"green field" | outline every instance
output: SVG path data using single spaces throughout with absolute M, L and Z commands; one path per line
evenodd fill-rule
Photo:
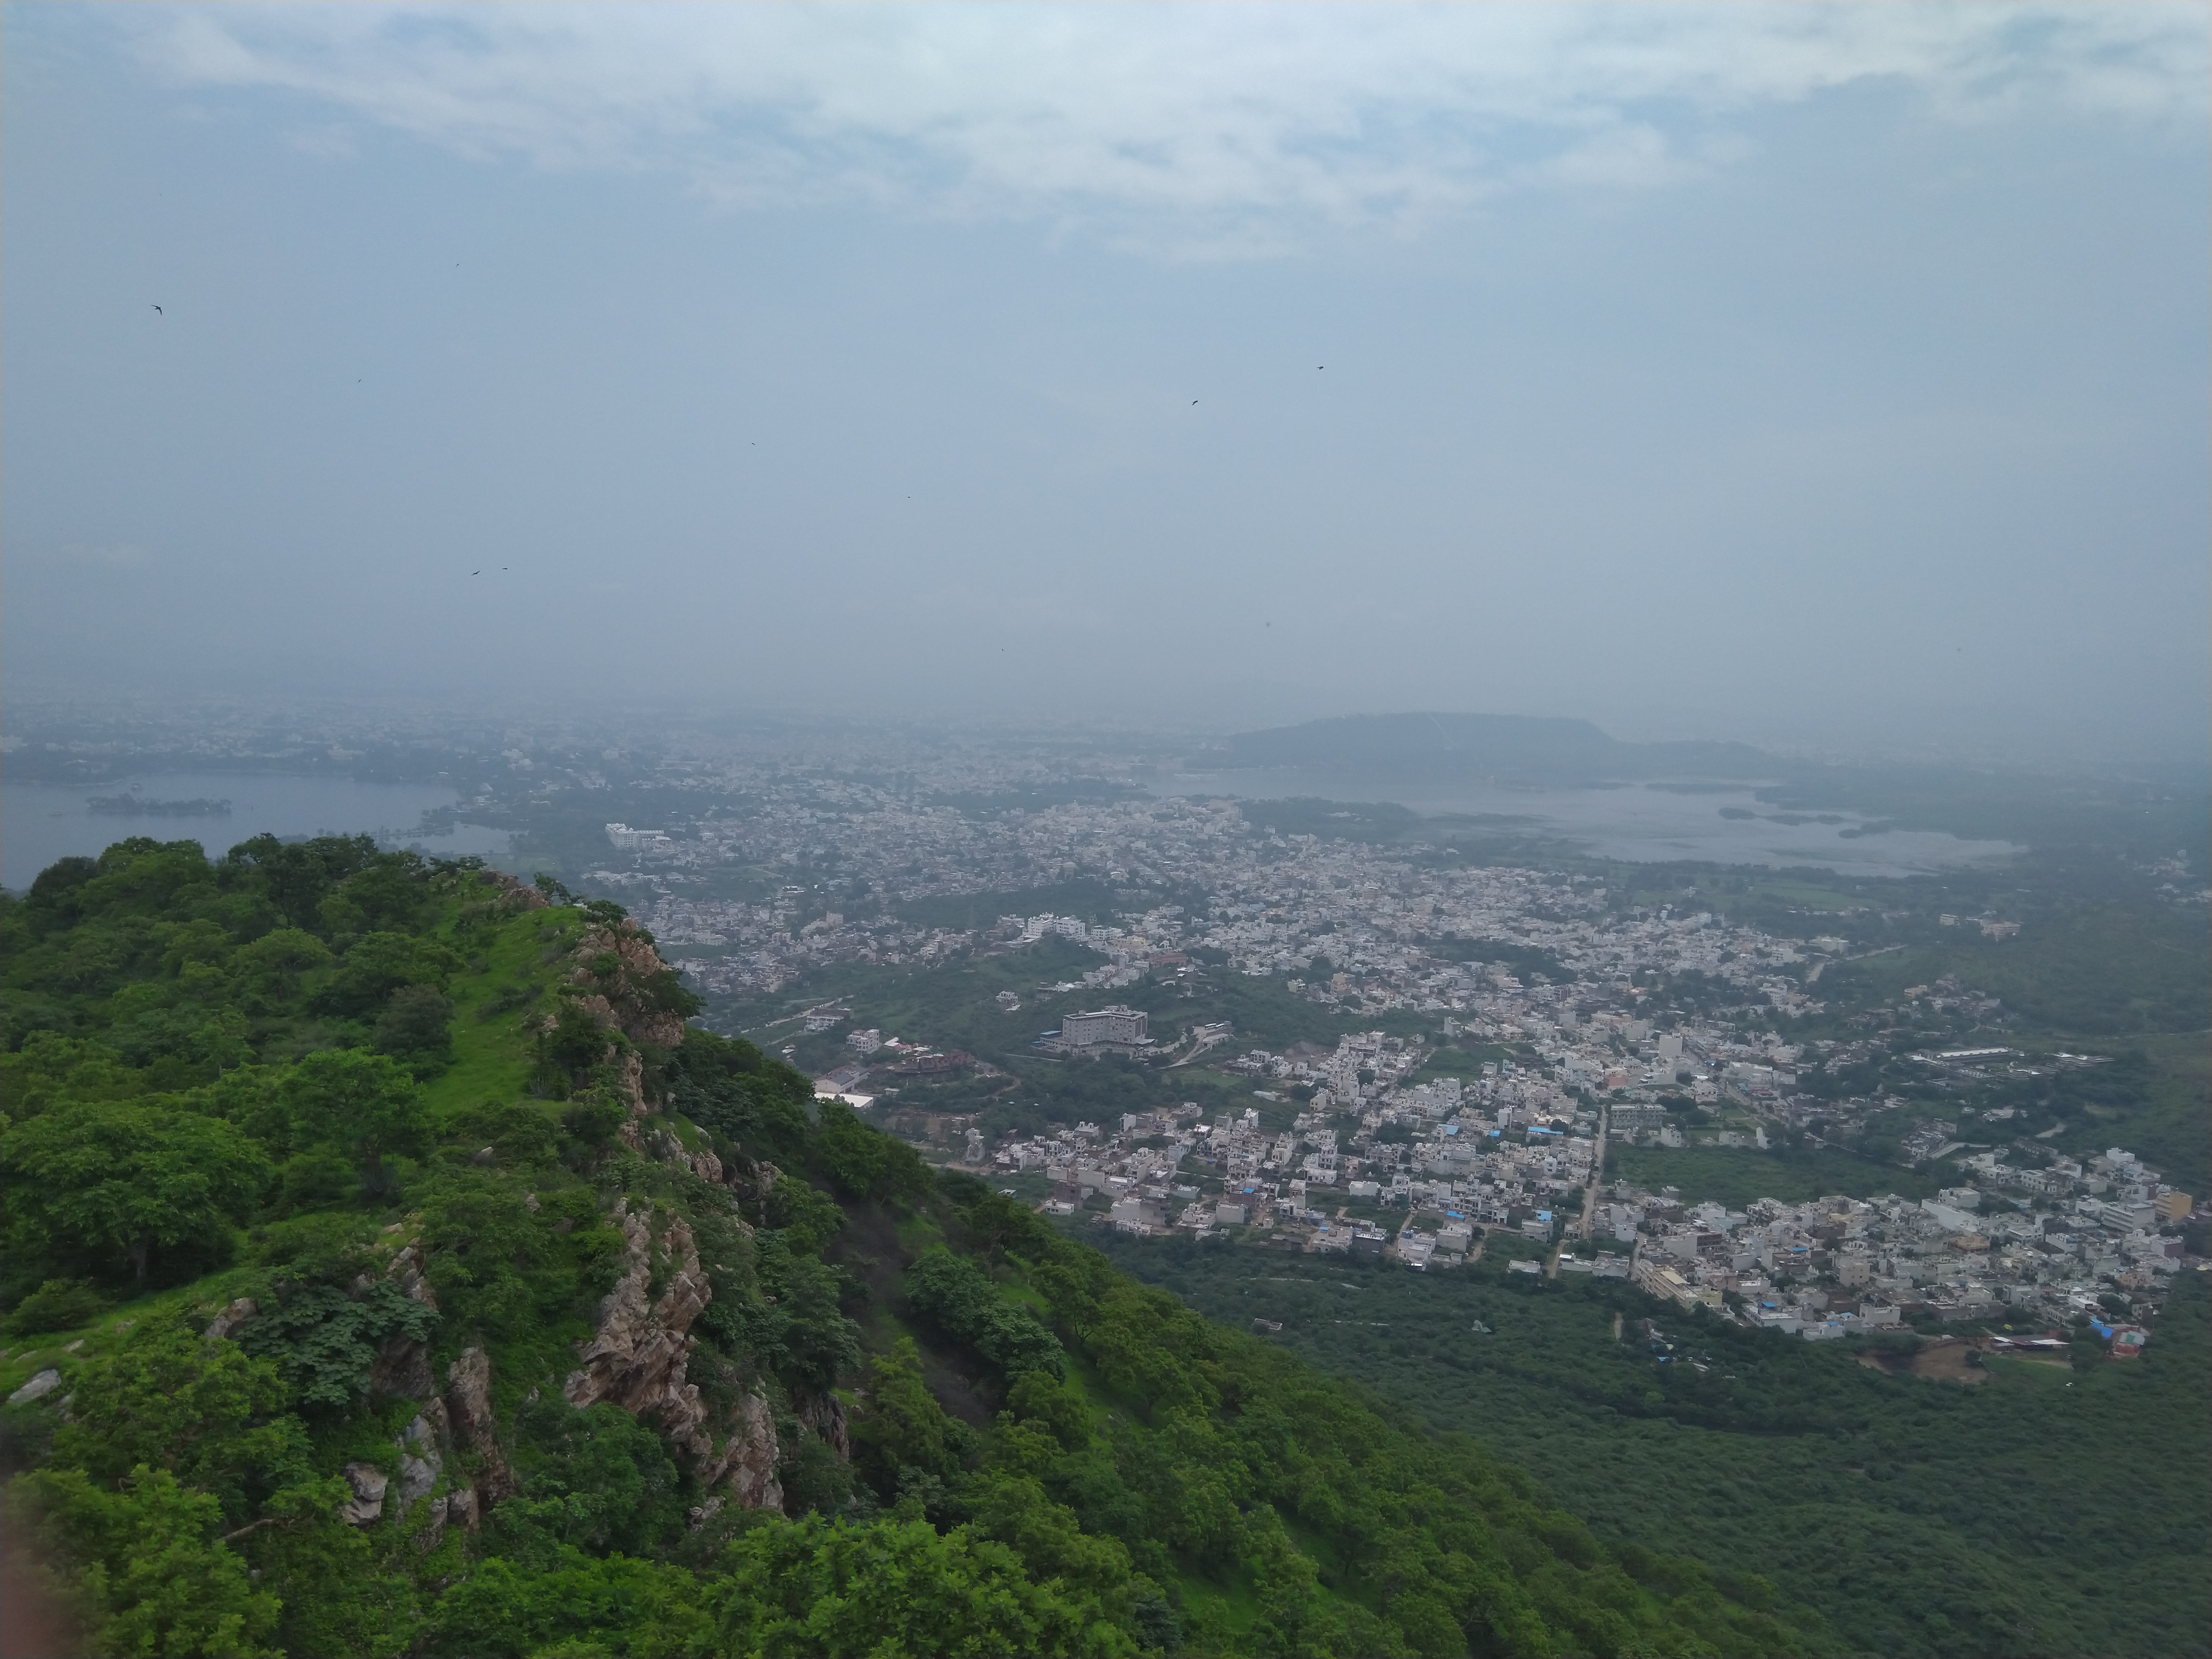
M 1762 1197 L 1792 1204 L 1833 1194 L 1865 1199 L 1891 1193 L 1911 1198 L 1930 1197 L 1944 1182 L 1933 1172 L 1877 1163 L 1832 1147 L 1765 1152 L 1751 1148 L 1690 1146 L 1677 1149 L 1607 1144 L 1607 1175 L 1655 1192 L 1674 1185 L 1686 1202 L 1717 1201 L 1737 1210 Z

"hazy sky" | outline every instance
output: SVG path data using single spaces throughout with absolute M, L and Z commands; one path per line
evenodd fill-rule
M 2208 19 L 2203 6 L 1054 7 L 103 8 L 10 4 L 0 15 L 0 509 L 9 686 L 698 696 L 703 705 L 1262 722 L 1403 707 L 1585 714 L 1626 735 L 1975 740 L 2203 754 L 2212 685 Z

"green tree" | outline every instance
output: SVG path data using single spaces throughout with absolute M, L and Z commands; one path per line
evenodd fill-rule
M 462 1579 L 439 1596 L 431 1613 L 425 1651 L 435 1659 L 524 1659 L 524 1656 L 667 1656 L 719 1653 L 697 1579 L 682 1568 L 620 1556 L 599 1559 L 564 1545 L 544 1561 L 521 1561 L 494 1556 L 477 1563 Z
M 140 1464 L 114 1485 L 94 1485 L 80 1468 L 33 1470 L 10 1486 L 9 1507 L 17 1525 L 33 1534 L 57 1577 L 93 1656 L 158 1656 L 167 1659 L 282 1659 L 270 1642 L 281 1612 L 276 1597 L 252 1586 L 245 1560 L 220 1540 L 221 1508 L 213 1497 L 188 1489 L 167 1471 Z
M 574 1001 L 562 1002 L 550 1027 L 540 1033 L 537 1044 L 541 1078 L 540 1091 L 564 1095 L 583 1073 L 605 1061 L 619 1037 L 600 1024 L 587 1010 Z
M 286 1652 L 298 1659 L 374 1659 L 412 1650 L 422 1622 L 412 1576 L 380 1570 L 379 1552 L 365 1530 L 344 1523 L 339 1512 L 352 1493 L 342 1475 L 287 1486 L 270 1498 L 256 1527 L 241 1542 L 264 1589 L 277 1595 L 283 1607 L 277 1634 Z
M 658 1435 L 634 1415 L 607 1401 L 579 1411 L 556 1395 L 546 1395 L 526 1408 L 520 1418 L 522 1494 L 501 1504 L 495 1516 L 501 1533 L 536 1534 L 592 1553 L 651 1554 L 668 1534 L 680 1531 L 684 1512 L 678 1497 L 679 1477 Z
M 313 1000 L 321 1012 L 362 1018 L 384 1006 L 394 992 L 408 985 L 427 985 L 441 989 L 461 964 L 453 951 L 432 940 L 393 932 L 368 932 L 353 942 Z
M 825 1101 L 819 1107 L 815 1154 L 837 1188 L 852 1198 L 878 1200 L 915 1198 L 929 1191 L 933 1177 L 912 1148 L 864 1123 L 842 1103 Z
M 973 1349 L 1008 1377 L 1038 1370 L 1057 1378 L 1065 1373 L 1065 1355 L 1058 1340 L 1028 1310 L 1005 1302 L 987 1274 L 971 1260 L 955 1255 L 940 1247 L 929 1250 L 903 1275 L 902 1288 L 913 1306 L 941 1331 Z
M 148 1465 L 212 1493 L 233 1516 L 244 1516 L 255 1494 L 275 1489 L 303 1473 L 307 1452 L 301 1425 L 283 1412 L 287 1390 L 276 1366 L 225 1341 L 206 1341 L 179 1323 L 154 1319 L 135 1328 L 112 1348 L 86 1361 L 72 1377 L 70 1413 L 54 1434 L 53 1461 L 109 1485 L 124 1479 L 135 1466 Z
M 1045 1654 L 1108 1656 L 1137 1654 L 1135 1638 L 1102 1615 L 1096 1601 L 1030 1583 L 1014 1552 L 961 1527 L 942 1536 L 925 1522 L 875 1523 L 856 1527 L 811 1516 L 799 1522 L 760 1528 L 736 1540 L 722 1559 L 722 1573 L 709 1591 L 719 1628 L 715 1652 L 749 1656 L 817 1656 L 829 1659 L 896 1654 Z
M 429 1338 L 440 1320 L 437 1312 L 410 1298 L 388 1281 L 379 1281 L 355 1296 L 331 1284 L 294 1287 L 276 1308 L 264 1310 L 240 1332 L 239 1342 L 247 1352 L 276 1364 L 301 1405 L 343 1409 L 368 1393 L 373 1364 L 381 1346 L 395 1336 L 420 1342 Z
M 224 861 L 259 884 L 293 927 L 305 927 L 315 919 L 321 900 L 342 880 L 366 866 L 378 855 L 374 836 L 317 836 L 303 842 L 285 843 L 265 833 L 231 848 Z
M 224 1121 L 137 1103 L 109 1102 L 65 1105 L 7 1131 L 0 1144 L 0 1165 L 9 1176 L 8 1203 L 16 1214 L 58 1248 L 94 1260 L 122 1258 L 142 1285 L 157 1253 L 220 1244 L 264 1187 L 272 1171 L 265 1152 L 241 1131 Z
M 888 1353 L 878 1357 L 871 1365 L 867 1408 L 852 1430 L 858 1463 L 877 1492 L 887 1498 L 897 1492 L 901 1471 L 908 1468 L 943 1480 L 959 1473 L 959 1460 L 952 1444 L 952 1424 L 923 1379 L 918 1347 L 911 1337 L 900 1337 Z
M 382 1194 L 390 1182 L 383 1162 L 386 1156 L 420 1152 L 427 1145 L 428 1130 L 420 1095 L 411 1074 L 388 1057 L 357 1050 L 325 1050 L 303 1058 L 286 1082 L 283 1091 L 295 1144 L 303 1147 L 330 1145 L 355 1164 L 368 1193 Z
M 434 1066 L 450 1060 L 453 1050 L 449 1026 L 453 1010 L 453 1001 L 432 984 L 405 985 L 392 993 L 372 1033 L 374 1049 L 400 1059 Z
M 328 946 L 313 933 L 289 927 L 272 931 L 241 947 L 230 959 L 229 969 L 240 992 L 264 1004 L 289 1004 L 301 998 L 308 975 L 335 960 Z

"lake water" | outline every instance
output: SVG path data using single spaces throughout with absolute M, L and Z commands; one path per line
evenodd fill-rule
M 509 832 L 464 823 L 447 835 L 423 836 L 416 831 L 425 810 L 452 805 L 458 797 L 452 788 L 426 784 L 359 782 L 349 779 L 250 773 L 154 773 L 112 783 L 59 785 L 0 781 L 0 884 L 21 892 L 41 871 L 64 856 L 100 854 L 108 844 L 137 835 L 165 840 L 196 839 L 215 857 L 256 835 L 374 834 L 387 846 L 412 846 L 428 856 L 505 858 L 512 849 Z M 90 811 L 88 799 L 125 793 L 135 787 L 138 794 L 159 800 L 228 799 L 232 810 L 224 816 L 118 815 Z
M 1176 795 L 1261 799 L 1311 797 L 1358 803 L 1391 802 L 1425 815 L 1492 815 L 1521 820 L 1520 828 L 1575 842 L 1593 854 L 1632 861 L 1696 860 L 1772 866 L 1814 866 L 1862 877 L 1901 877 L 2005 856 L 2025 849 L 2002 841 L 1968 840 L 1939 831 L 1893 830 L 1860 837 L 1841 833 L 1869 822 L 1864 815 L 1844 811 L 1823 814 L 1837 822 L 1778 823 L 1775 808 L 1757 799 L 1750 787 L 1690 790 L 1637 784 L 1610 788 L 1518 787 L 1457 783 L 1425 786 L 1363 780 L 1353 775 L 1300 769 L 1251 769 L 1231 771 L 1164 775 L 1152 783 L 1157 792 Z M 1753 817 L 1722 817 L 1723 807 Z

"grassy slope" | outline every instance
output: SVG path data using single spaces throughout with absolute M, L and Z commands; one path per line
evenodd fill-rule
M 566 956 L 581 925 L 568 912 L 555 924 L 542 912 L 527 912 L 505 921 L 488 950 L 480 933 L 475 942 L 478 952 L 448 988 L 456 1005 L 453 1065 L 426 1085 L 424 1093 L 434 1118 L 488 1100 L 511 1101 L 525 1098 L 524 1083 L 531 1068 L 530 1042 L 520 1008 L 483 1021 L 475 1017 L 485 1004 L 512 986 L 546 993 L 565 969 Z M 68 1369 L 103 1352 L 122 1331 L 142 1321 L 227 1303 L 265 1276 L 258 1268 L 238 1265 L 195 1280 L 120 1302 L 90 1325 L 64 1332 L 40 1334 L 28 1346 L 0 1347 L 0 1399 L 49 1364 Z M 458 904 L 447 904 L 441 919 L 441 934 L 448 927 Z M 368 1436 L 379 1447 L 390 1436 L 376 1428 Z M 557 1116 L 559 1106 L 545 1103 L 547 1114 Z
M 529 911 L 506 920 L 488 950 L 478 940 L 478 953 L 449 989 L 457 1007 L 453 1025 L 454 1062 L 428 1085 L 424 1094 L 434 1114 L 489 1100 L 509 1101 L 521 1098 L 532 1063 L 524 1020 L 566 969 L 565 959 L 582 929 L 574 912 Z M 510 990 L 532 993 L 527 1005 L 487 1012 L 487 1006 Z

